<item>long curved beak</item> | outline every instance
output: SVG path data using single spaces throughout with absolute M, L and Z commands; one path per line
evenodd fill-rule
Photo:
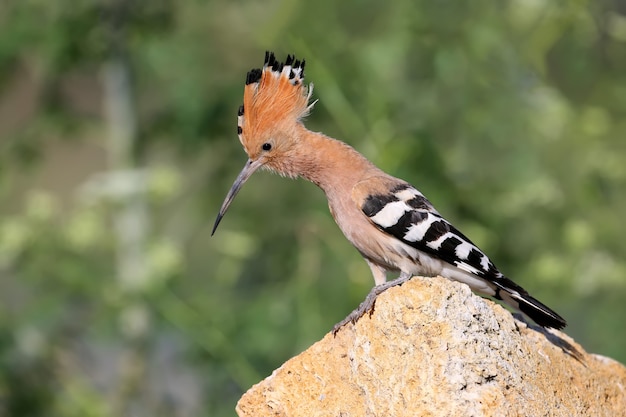
M 263 160 L 259 159 L 255 161 L 249 159 L 240 173 L 234 182 L 223 203 L 215 221 L 212 231 L 211 236 L 214 234 L 221 220 L 225 214 L 228 208 L 243 185 L 255 171 L 263 165 Z

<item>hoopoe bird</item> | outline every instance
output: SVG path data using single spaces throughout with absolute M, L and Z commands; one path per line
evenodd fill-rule
M 238 112 L 238 137 L 249 158 L 227 195 L 217 216 L 211 235 L 213 235 L 225 213 L 246 180 L 261 167 L 287 177 L 301 177 L 314 183 L 323 190 L 327 198 L 331 214 L 343 233 L 362 255 L 371 269 L 376 285 L 362 304 L 332 330 L 335 334 L 346 323 L 355 321 L 373 308 L 376 297 L 388 288 L 404 283 L 414 275 L 431 277 L 440 276 L 465 283 L 476 293 L 500 300 L 531 318 L 535 322 L 544 327 L 560 329 L 566 326 L 566 321 L 558 314 L 531 296 L 528 292 L 501 273 L 490 259 L 467 237 L 441 216 L 423 194 L 410 184 L 384 172 L 346 143 L 307 129 L 302 121 L 316 103 L 311 101 L 313 85 L 304 86 L 304 62 L 289 54 L 284 63 L 277 61 L 273 53 L 267 51 L 263 68 L 250 70 L 246 75 L 243 103 Z M 400 273 L 398 279 L 386 281 L 387 271 Z

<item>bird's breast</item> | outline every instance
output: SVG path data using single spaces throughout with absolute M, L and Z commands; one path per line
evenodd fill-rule
M 442 262 L 414 248 L 394 237 L 382 231 L 368 220 L 367 216 L 350 200 L 335 200 L 329 199 L 329 208 L 332 215 L 340 229 L 347 238 L 365 258 L 389 271 L 402 271 L 414 274 L 433 276 L 439 274 L 442 268 Z

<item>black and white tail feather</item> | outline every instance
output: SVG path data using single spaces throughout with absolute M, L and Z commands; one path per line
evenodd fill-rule
M 485 254 L 468 238 L 442 217 L 427 199 L 416 189 L 406 182 L 395 187 L 387 193 L 378 195 L 369 195 L 360 208 L 375 226 L 409 246 L 422 252 L 422 259 L 424 254 L 438 260 L 442 260 L 454 268 L 444 268 L 445 272 L 444 276 L 466 283 L 476 291 L 503 301 L 509 305 L 525 314 L 541 326 L 560 329 L 566 326 L 566 321 L 558 314 L 534 298 L 524 289 L 502 274 Z

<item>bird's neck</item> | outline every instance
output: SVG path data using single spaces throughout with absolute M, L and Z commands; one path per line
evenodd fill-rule
M 295 174 L 308 180 L 322 188 L 329 197 L 338 193 L 345 193 L 349 195 L 353 186 L 360 181 L 371 176 L 383 174 L 381 170 L 350 146 L 345 143 L 317 132 L 313 132 L 300 125 L 297 131 L 299 138 L 297 145 L 292 156 L 294 162 Z

